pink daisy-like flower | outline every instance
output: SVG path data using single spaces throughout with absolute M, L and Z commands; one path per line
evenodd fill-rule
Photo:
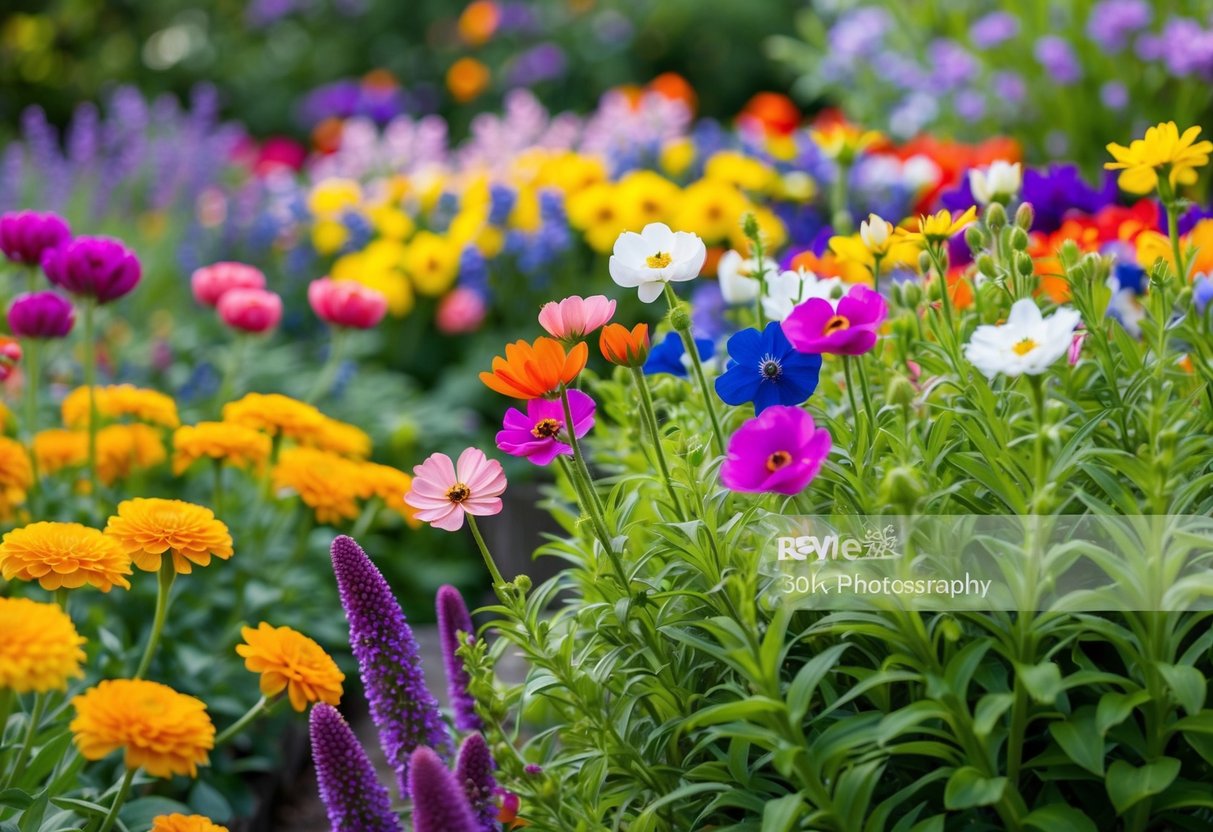
M 578 340 L 601 327 L 611 319 L 615 311 L 616 302 L 602 295 L 596 295 L 590 297 L 570 296 L 558 302 L 548 302 L 542 307 L 538 317 L 539 323 L 554 338 L 564 341 Z
M 797 351 L 804 353 L 846 355 L 861 355 L 871 350 L 877 340 L 877 331 L 887 316 L 888 308 L 886 301 L 880 294 L 863 285 L 856 285 L 837 303 L 837 308 L 827 299 L 811 298 L 794 308 L 782 324 L 784 333 Z
M 416 518 L 442 529 L 454 532 L 462 528 L 465 514 L 488 516 L 498 514 L 502 509 L 501 495 L 506 487 L 506 477 L 500 462 L 488 459 L 480 449 L 468 448 L 461 453 L 457 462 L 453 463 L 450 457 L 441 453 L 434 453 L 414 469 L 414 477 L 410 491 L 403 497 L 406 503 L 417 510 Z
M 497 433 L 496 440 L 499 449 L 513 456 L 524 457 L 538 465 L 547 465 L 558 455 L 572 455 L 572 446 L 568 444 L 565 416 L 561 400 L 533 399 L 528 401 L 526 414 L 514 407 L 509 409 L 504 417 L 503 430 Z M 569 390 L 568 394 L 575 435 L 580 440 L 593 426 L 596 405 L 589 395 L 577 390 Z
M 817 427 L 809 413 L 796 406 L 774 405 L 764 409 L 762 414 L 745 422 L 729 440 L 726 459 L 721 470 L 722 483 L 731 490 L 752 493 L 773 492 L 792 495 L 802 492 L 816 476 L 824 462 L 831 447 L 831 437 L 826 429 Z

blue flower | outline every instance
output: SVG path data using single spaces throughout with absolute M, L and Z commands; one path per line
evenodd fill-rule
M 807 400 L 817 387 L 822 360 L 820 355 L 800 353 L 794 349 L 784 334 L 779 322 L 769 322 L 763 332 L 750 328 L 734 334 L 726 344 L 731 359 L 727 371 L 715 380 L 716 392 L 724 402 L 733 406 L 753 401 L 757 415 L 770 405 L 797 405 Z
M 653 347 L 642 371 L 647 375 L 666 373 L 685 378 L 688 374 L 687 366 L 683 363 L 685 351 L 681 337 L 677 332 L 669 332 L 662 341 Z M 713 357 L 715 349 L 712 340 L 698 337 L 695 341 L 701 360 L 706 361 Z
M 1213 300 L 1213 280 L 1206 276 L 1202 276 L 1195 279 L 1193 293 L 1194 303 L 1198 313 L 1204 314 L 1205 310 Z

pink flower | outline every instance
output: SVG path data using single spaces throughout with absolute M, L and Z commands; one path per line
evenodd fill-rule
M 237 262 L 219 262 L 198 269 L 191 275 L 191 287 L 194 298 L 203 305 L 215 307 L 226 292 L 235 289 L 264 289 L 266 281 L 263 273 L 253 266 Z
M 313 310 L 319 318 L 332 325 L 361 329 L 373 328 L 381 321 L 387 310 L 387 301 L 383 294 L 353 280 L 336 280 L 326 277 L 313 281 L 308 288 L 308 300 Z
M 1080 329 L 1074 333 L 1072 339 L 1068 352 L 1068 363 L 1072 366 L 1076 366 L 1080 361 L 1084 341 L 1088 333 L 1086 330 Z
M 542 307 L 538 317 L 539 323 L 554 338 L 564 341 L 573 341 L 582 339 L 608 322 L 614 314 L 616 302 L 600 294 L 583 299 L 579 296 L 570 296 L 558 302 L 548 302 Z
M 795 406 L 775 405 L 764 409 L 761 415 L 745 422 L 729 440 L 726 459 L 721 469 L 721 480 L 729 490 L 752 493 L 771 492 L 792 495 L 802 492 L 819 472 L 831 447 L 831 438 L 827 430 L 817 427 L 809 413 Z
M 225 324 L 233 328 L 252 333 L 264 333 L 277 327 L 283 314 L 283 306 L 281 298 L 273 292 L 257 288 L 234 288 L 225 292 L 218 302 L 217 310 L 220 317 Z
M 572 447 L 567 441 L 566 419 L 560 399 L 539 399 L 528 400 L 526 414 L 515 408 L 509 409 L 504 418 L 503 430 L 496 434 L 497 448 L 511 455 L 526 458 L 536 465 L 548 465 L 557 455 L 572 455 Z M 569 390 L 568 394 L 575 435 L 580 440 L 594 425 L 595 402 L 588 395 L 578 390 Z
M 838 302 L 837 309 L 827 300 L 820 298 L 810 298 L 793 309 L 782 325 L 784 333 L 797 351 L 805 353 L 845 355 L 860 355 L 869 351 L 876 343 L 878 330 L 888 314 L 887 303 L 880 294 L 863 285 L 856 285 Z
M 500 462 L 488 459 L 480 449 L 466 448 L 455 464 L 446 454 L 436 453 L 414 468 L 414 477 L 410 491 L 404 497 L 405 502 L 417 510 L 416 518 L 438 528 L 454 532 L 462 528 L 465 513 L 477 516 L 492 516 L 502 511 L 501 495 L 507 486 L 505 474 Z
M 470 289 L 460 287 L 453 290 L 440 300 L 436 313 L 436 327 L 443 333 L 450 335 L 475 331 L 481 325 L 486 313 L 486 305 L 480 294 Z

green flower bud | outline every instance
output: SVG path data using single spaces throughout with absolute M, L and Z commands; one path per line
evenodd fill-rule
M 1011 232 L 1010 239 L 1011 247 L 1017 251 L 1026 251 L 1029 244 L 1029 238 L 1027 232 L 1019 226 L 1014 226 Z
M 997 273 L 995 264 L 991 256 L 987 253 L 983 253 L 977 257 L 977 268 L 980 273 L 988 277 L 995 277 Z
M 919 253 L 918 263 L 920 272 L 924 274 L 928 273 L 930 271 L 932 264 L 930 256 L 925 250 Z
M 904 305 L 909 308 L 913 308 L 918 306 L 922 299 L 923 293 L 921 285 L 915 280 L 908 280 L 900 284 Z
M 925 493 L 926 489 L 919 475 L 914 469 L 907 466 L 899 466 L 889 470 L 883 478 L 878 491 L 878 497 L 882 503 L 902 509 L 909 513 Z
M 685 304 L 680 303 L 670 311 L 669 318 L 674 329 L 680 332 L 686 332 L 690 330 L 691 324 L 691 319 L 689 311 Z
M 1031 203 L 1024 202 L 1020 204 L 1016 212 L 1015 219 L 1015 224 L 1020 228 L 1026 231 L 1030 231 L 1034 221 L 1035 212 Z
M 532 582 L 528 575 L 520 574 L 514 578 L 513 582 L 519 592 L 525 595 L 532 587 Z
M 904 375 L 895 374 L 887 386 L 886 397 L 889 403 L 899 406 L 907 406 L 912 404 L 916 396 L 916 392 L 911 382 Z
M 957 621 L 950 616 L 945 616 L 940 623 L 940 630 L 945 639 L 950 643 L 954 643 L 958 641 L 963 634 L 963 630 Z
M 980 226 L 976 224 L 970 224 L 965 231 L 965 240 L 970 250 L 974 252 L 978 251 L 984 247 L 986 243 L 986 237 L 984 232 Z
M 757 241 L 759 233 L 759 226 L 755 214 L 751 212 L 747 212 L 743 218 L 742 225 L 744 234 L 751 240 Z
M 991 202 L 986 210 L 985 219 L 986 224 L 992 231 L 996 232 L 1007 225 L 1006 208 L 1000 202 Z
M 1034 262 L 1031 256 L 1024 252 L 1016 252 L 1015 259 L 1016 270 L 1022 275 L 1028 276 L 1034 273 Z

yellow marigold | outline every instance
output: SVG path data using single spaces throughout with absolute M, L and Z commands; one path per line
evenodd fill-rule
M 107 426 L 97 433 L 97 462 L 99 479 L 107 485 L 129 477 L 138 470 L 145 470 L 164 463 L 168 457 L 159 430 L 144 424 L 121 424 Z
M 139 421 L 175 429 L 180 423 L 176 404 L 172 398 L 156 390 L 138 388 L 129 384 L 94 388 L 98 416 L 104 419 L 114 419 L 130 417 Z M 68 428 L 87 428 L 89 414 L 88 387 L 80 387 L 70 393 L 64 400 L 61 407 L 63 422 Z
M 29 457 L 23 445 L 14 440 L 0 436 L 0 519 L 8 518 L 13 507 L 24 502 L 28 491 L 33 481 L 32 469 Z
M 121 502 L 116 515 L 109 518 L 105 534 L 118 543 L 140 569 L 154 572 L 160 569 L 162 556 L 167 552 L 172 552 L 174 569 L 179 574 L 191 574 L 193 564 L 206 567 L 213 556 L 228 560 L 233 555 L 232 540 L 227 526 L 215 517 L 211 509 L 184 501 L 158 498 L 138 498 Z
M 310 446 L 350 458 L 361 459 L 370 455 L 372 448 L 372 440 L 368 434 L 356 426 L 325 416 L 319 430 L 304 443 Z
M 214 747 L 215 729 L 202 701 L 180 693 L 163 684 L 141 680 L 106 680 L 71 700 L 77 715 L 69 725 L 80 753 L 88 760 L 100 760 L 119 748 L 125 752 L 125 764 L 128 769 L 142 769 L 154 777 L 168 778 L 177 775 L 197 776 L 197 766 L 209 763 L 208 752 Z
M 273 697 L 286 690 L 292 706 L 298 712 L 304 711 L 309 703 L 322 702 L 335 706 L 339 704 L 343 691 L 342 683 L 345 677 L 334 661 L 319 644 L 312 639 L 288 627 L 274 627 L 262 621 L 258 628 L 244 627 L 241 632 L 245 643 L 236 646 L 236 652 L 245 659 L 245 666 L 249 671 L 261 674 L 260 690 L 267 697 Z
M 195 425 L 179 427 L 173 434 L 173 473 L 179 475 L 199 459 L 219 460 L 230 466 L 241 468 L 249 467 L 260 468 L 270 456 L 272 443 L 268 436 L 248 426 L 225 422 L 201 422 Z
M 1105 163 L 1105 169 L 1122 171 L 1117 182 L 1123 190 L 1136 194 L 1149 194 L 1159 187 L 1159 174 L 1166 173 L 1170 191 L 1181 185 L 1193 185 L 1198 179 L 1197 169 L 1208 164 L 1210 154 L 1213 150 L 1213 141 L 1195 141 L 1201 132 L 1200 126 L 1189 127 L 1181 135 L 1175 122 L 1164 122 L 1147 129 L 1143 138 L 1134 140 L 1126 147 L 1111 142 L 1106 148 L 1116 161 Z
M 226 404 L 223 409 L 223 420 L 260 430 L 272 436 L 283 436 L 299 441 L 304 441 L 314 436 L 322 427 L 324 415 L 314 406 L 280 394 L 249 393 L 239 400 Z
M 65 468 L 85 465 L 87 461 L 87 448 L 88 438 L 86 432 L 62 429 L 49 429 L 40 432 L 34 436 L 33 445 L 34 453 L 40 472 L 45 475 L 52 475 Z
M 207 817 L 199 815 L 192 815 L 172 814 L 170 815 L 161 815 L 153 818 L 153 824 L 150 832 L 229 832 L 228 828 L 216 824 Z
M 385 506 L 399 514 L 412 526 L 416 527 L 421 524 L 415 518 L 415 510 L 404 502 L 404 495 L 412 488 L 412 476 L 393 467 L 365 461 L 359 467 L 361 495 L 363 499 L 379 498 Z
M 356 518 L 360 512 L 357 503 L 361 490 L 358 464 L 335 454 L 313 448 L 299 447 L 284 449 L 272 473 L 273 488 L 280 492 L 294 492 L 313 511 L 318 522 L 335 524 Z
M 37 580 L 44 589 L 52 591 L 62 588 L 78 588 L 88 584 L 107 592 L 115 585 L 125 588 L 130 586 L 126 576 L 131 574 L 130 557 L 111 539 L 98 530 L 76 523 L 38 522 L 7 532 L 0 543 L 0 574 L 6 580 L 18 579 L 29 581 Z
M 0 598 L 0 632 L 5 636 L 0 641 L 0 690 L 7 689 L 20 693 L 64 690 L 69 679 L 82 677 L 81 664 L 86 658 L 82 646 L 87 641 L 78 634 L 69 616 L 56 604 L 39 603 L 25 598 Z

